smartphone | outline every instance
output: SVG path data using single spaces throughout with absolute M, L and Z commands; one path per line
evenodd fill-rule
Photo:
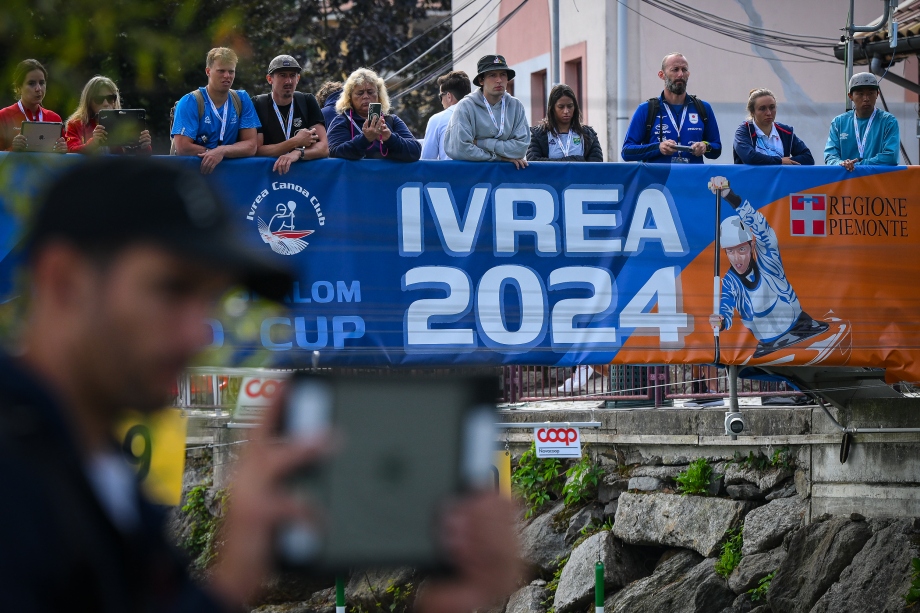
M 382 103 L 370 103 L 368 113 L 368 121 L 375 121 L 377 117 L 380 117 L 382 110 Z
M 693 151 L 691 146 L 683 145 L 675 145 L 674 147 L 676 151 L 683 152 L 689 152 Z
M 137 145 L 142 131 L 146 129 L 146 111 L 142 109 L 104 109 L 99 111 L 98 118 L 99 124 L 105 127 L 107 134 L 107 145 L 112 146 L 118 146 Z
M 276 557 L 283 567 L 308 569 L 319 572 L 336 572 L 358 567 L 382 567 L 409 566 L 434 570 L 449 570 L 450 564 L 440 540 L 438 528 L 442 511 L 451 499 L 472 489 L 494 487 L 494 471 L 491 463 L 495 444 L 495 401 L 499 390 L 495 377 L 465 376 L 330 376 L 300 375 L 292 379 L 283 421 L 284 436 L 334 437 L 338 447 L 332 458 L 291 475 L 287 484 L 293 495 L 311 506 L 320 518 L 313 524 L 291 524 L 278 531 L 275 540 Z

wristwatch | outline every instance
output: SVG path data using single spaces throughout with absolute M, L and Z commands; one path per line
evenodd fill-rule
M 304 159 L 305 151 L 306 147 L 298 147 L 294 148 L 300 152 L 299 160 L 303 160 Z

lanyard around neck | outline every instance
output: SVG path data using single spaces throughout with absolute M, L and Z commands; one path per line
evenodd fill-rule
M 671 110 L 669 105 L 666 101 L 662 100 L 662 104 L 669 118 L 671 123 L 675 128 L 677 132 L 677 137 L 676 142 L 680 145 L 680 133 L 687 115 L 687 111 L 688 107 L 686 103 L 683 106 L 683 111 L 681 117 L 680 124 L 677 123 Z
M 29 121 L 36 121 L 32 119 L 27 111 L 23 106 L 20 99 L 17 103 L 20 110 L 25 117 Z M 39 106 L 37 117 L 37 121 L 43 121 L 43 110 L 40 104 Z
M 496 119 L 491 107 L 487 98 L 483 95 L 484 100 L 492 123 L 498 131 L 495 138 L 502 136 L 505 119 L 505 107 L 506 103 L 504 95 L 502 96 L 500 113 L 501 123 L 496 122 Z
M 205 88 L 205 94 L 216 117 L 220 121 L 221 125 L 219 135 L 218 146 L 222 145 L 222 140 L 223 142 L 226 126 L 228 109 L 230 100 L 229 99 L 229 95 L 223 106 L 223 115 L 221 116 L 217 108 L 208 94 Z
M 562 152 L 564 157 L 569 157 L 573 138 L 571 130 L 567 135 L 568 139 L 564 141 L 562 133 L 557 134 L 557 140 L 559 147 Z
M 294 111 L 294 101 L 292 99 L 288 114 L 287 125 L 283 120 L 278 106 L 272 97 L 272 104 L 277 117 L 284 133 L 285 140 L 289 140 L 290 138 L 292 128 Z
M 858 122 L 858 118 L 857 118 L 854 109 L 854 127 L 855 137 L 860 158 L 863 159 L 865 146 L 873 120 L 877 113 L 877 109 L 873 109 L 873 111 L 869 118 L 862 138 L 860 138 Z

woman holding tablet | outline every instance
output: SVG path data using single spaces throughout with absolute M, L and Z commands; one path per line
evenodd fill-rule
M 40 62 L 34 59 L 28 59 L 19 63 L 14 72 L 13 86 L 14 94 L 20 98 L 15 104 L 0 110 L 0 151 L 28 151 L 28 139 L 20 133 L 23 121 L 62 122 L 61 116 L 40 106 L 46 93 L 47 72 Z M 54 143 L 53 152 L 67 153 L 66 141 L 62 137 Z
M 69 152 L 76 153 L 97 153 L 106 146 L 107 137 L 106 128 L 98 123 L 98 115 L 100 110 L 121 108 L 120 94 L 116 85 L 111 79 L 97 75 L 89 80 L 83 89 L 77 110 L 68 118 L 65 133 L 66 144 Z M 148 130 L 142 130 L 136 147 L 112 147 L 110 153 L 124 153 L 126 149 L 144 153 L 151 153 L 151 138 Z

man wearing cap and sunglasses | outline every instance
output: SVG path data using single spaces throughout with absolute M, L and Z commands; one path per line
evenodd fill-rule
M 445 134 L 444 149 L 452 160 L 481 161 L 510 161 L 519 169 L 525 168 L 528 164 L 525 158 L 530 139 L 530 133 L 523 104 L 507 92 L 507 83 L 514 79 L 515 72 L 509 68 L 503 55 L 488 55 L 479 60 L 473 84 L 479 88 L 466 96 L 456 105 Z
M 315 514 L 284 487 L 285 476 L 334 452 L 328 442 L 279 437 L 280 405 L 271 408 L 243 450 L 233 478 L 231 501 L 222 527 L 220 552 L 203 585 L 194 585 L 186 570 L 186 562 L 166 540 L 164 510 L 144 501 L 134 472 L 111 434 L 128 409 L 149 413 L 168 405 L 174 383 L 190 359 L 212 339 L 206 320 L 220 298 L 235 282 L 268 299 L 281 301 L 292 285 L 288 272 L 245 246 L 217 194 L 200 176 L 175 163 L 107 156 L 83 162 L 62 172 L 40 202 L 24 242 L 29 274 L 30 298 L 15 356 L 0 351 L 0 535 L 0 600 L 3 610 L 42 613 L 75 610 L 104 613 L 161 612 L 231 613 L 244 610 L 273 569 L 272 536 L 281 523 L 314 521 Z M 492 605 L 517 589 L 513 506 L 496 494 L 465 497 L 440 527 L 458 573 L 431 585 L 415 604 L 425 612 L 459 613 Z
M 329 157 L 329 151 L 323 114 L 313 93 L 296 92 L 302 70 L 296 59 L 289 55 L 279 55 L 270 62 L 266 79 L 271 85 L 271 93 L 257 96 L 252 100 L 261 125 L 257 130 L 257 156 L 278 157 L 272 169 L 283 176 L 294 162 Z
M 851 171 L 858 165 L 897 165 L 899 158 L 900 132 L 897 118 L 893 115 L 875 107 L 879 92 L 879 80 L 874 74 L 867 72 L 853 74 L 850 80 L 848 97 L 853 103 L 853 110 L 840 115 L 832 121 L 825 150 L 825 165 L 840 165 Z

